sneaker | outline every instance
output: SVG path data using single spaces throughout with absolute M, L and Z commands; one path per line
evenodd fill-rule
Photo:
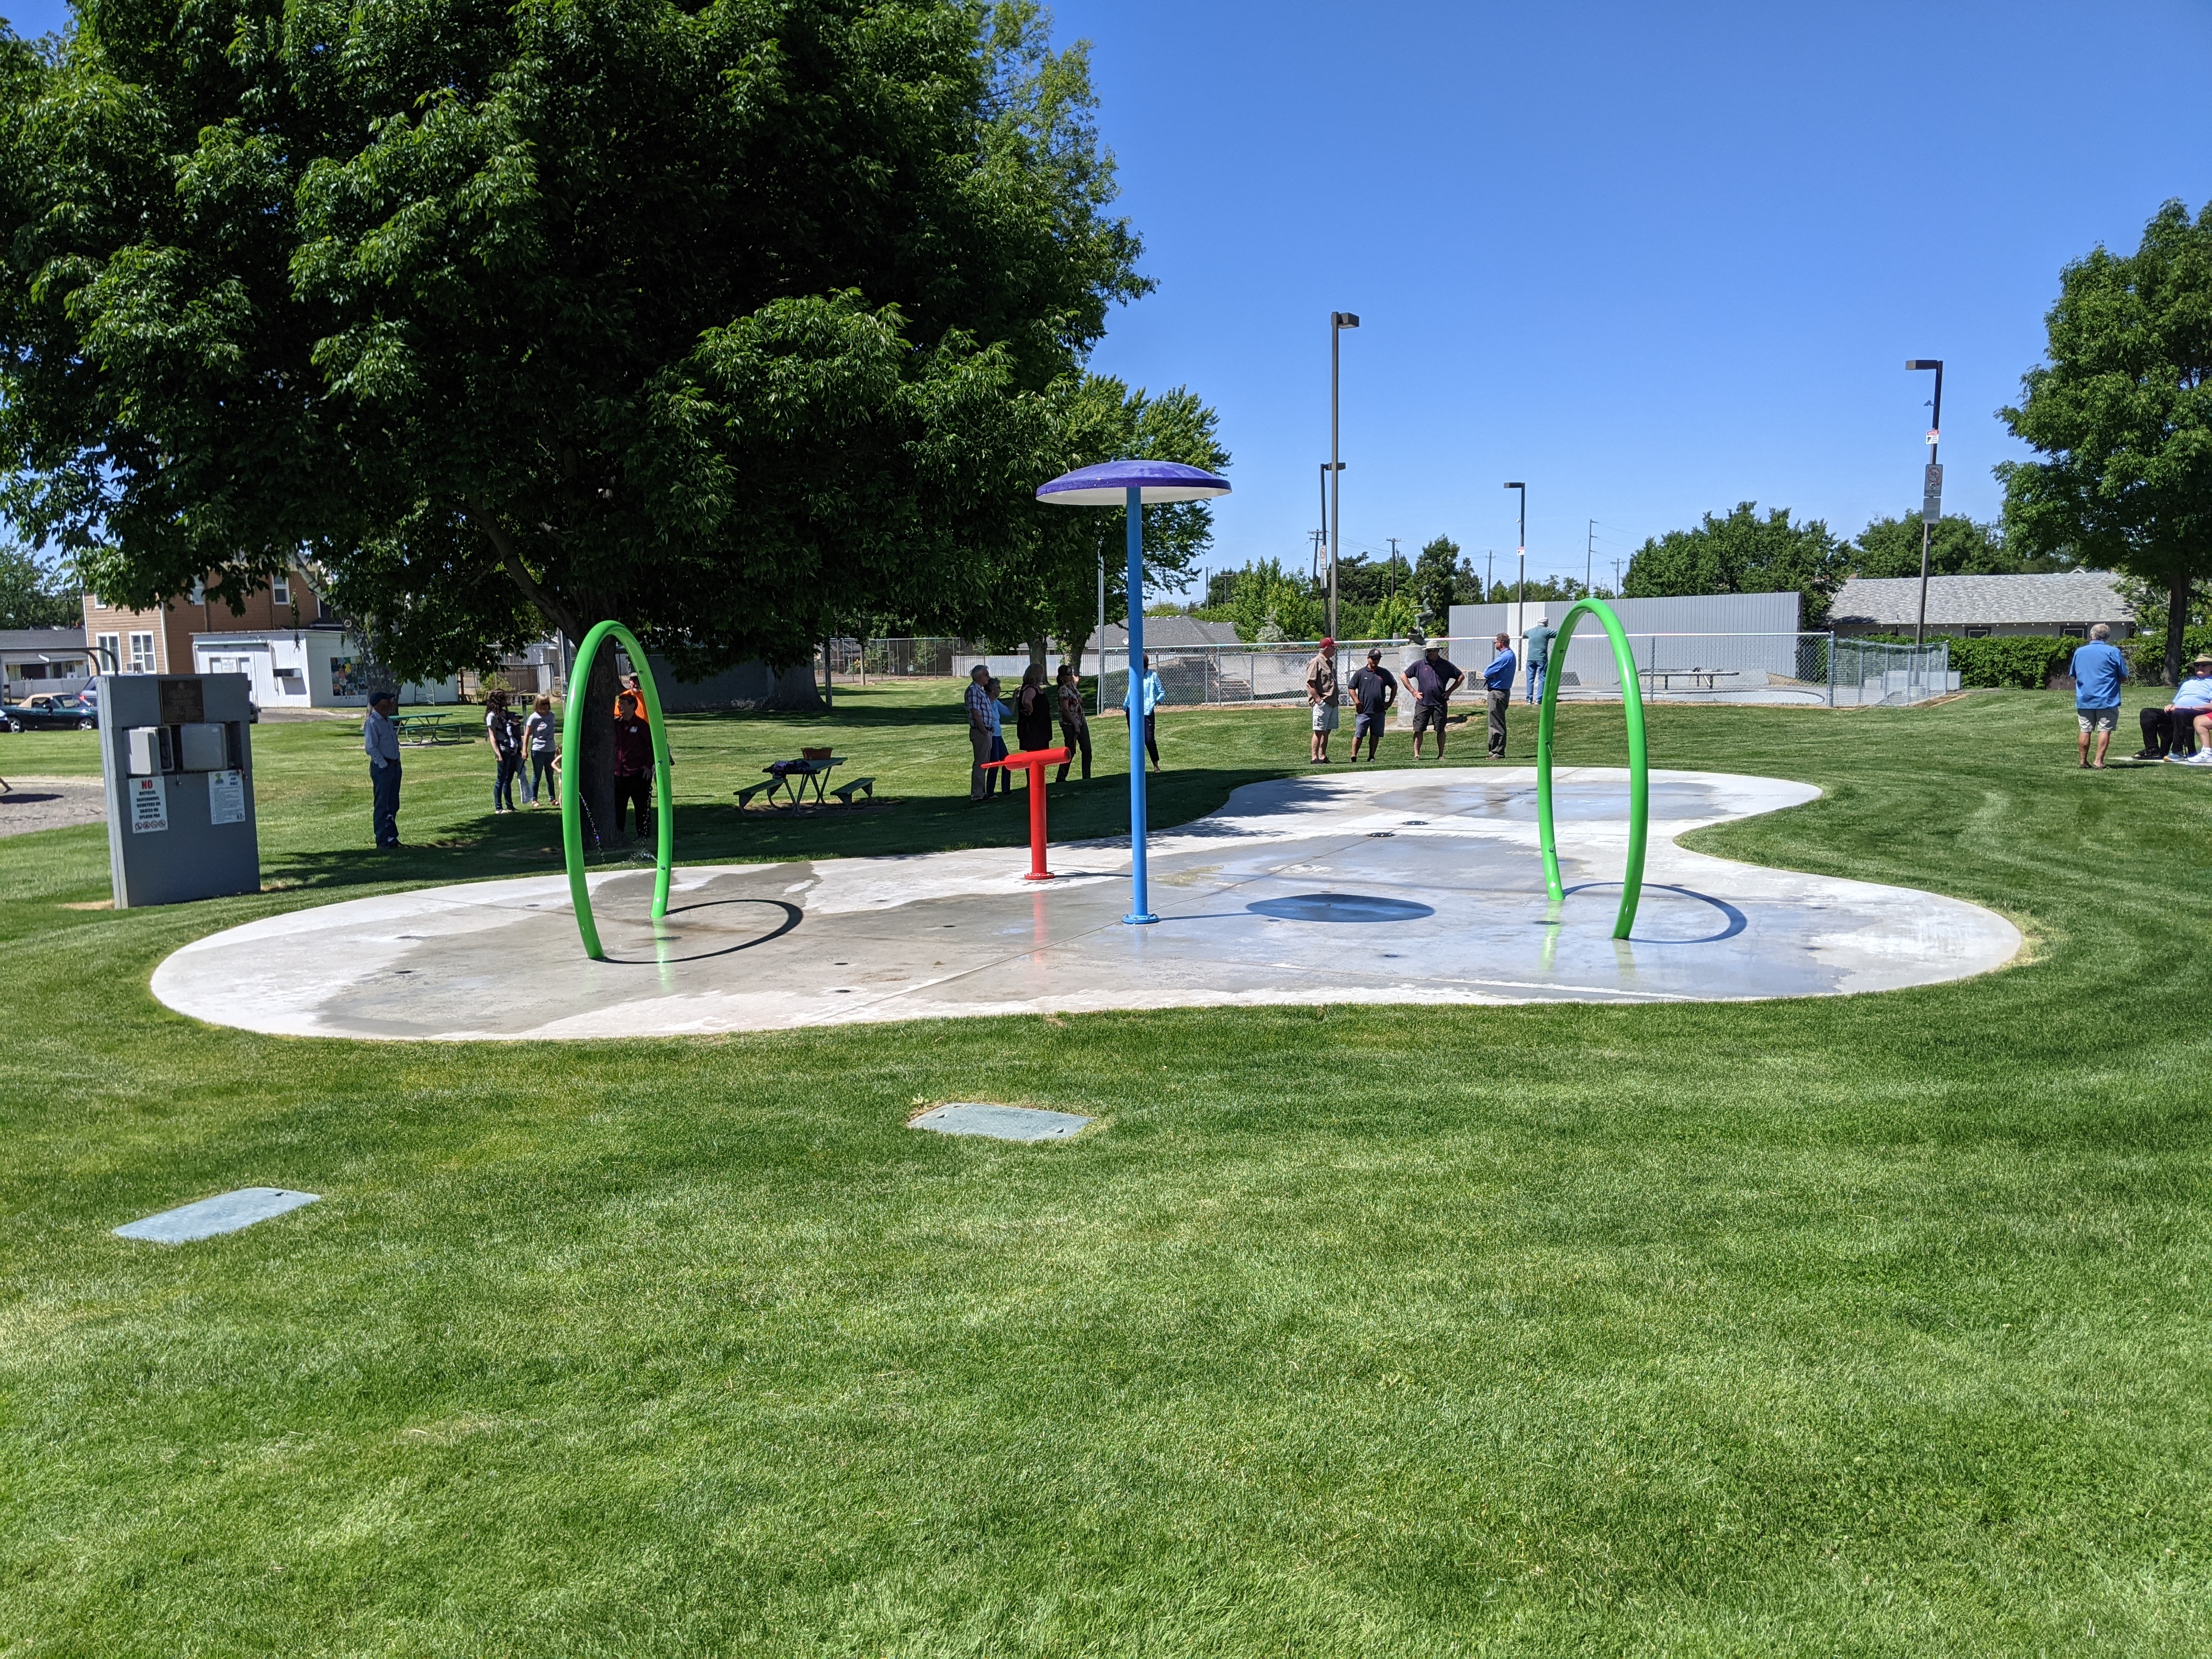
M 2154 761 L 2170 757 L 2154 749 L 2147 748 L 2137 751 L 2133 758 L 2142 761 Z
M 2212 750 L 2200 750 L 2196 754 L 2185 758 L 2182 763 L 2193 766 L 2212 766 Z

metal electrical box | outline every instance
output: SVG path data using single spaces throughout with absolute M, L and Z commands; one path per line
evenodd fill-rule
M 99 678 L 100 733 L 109 833 L 113 902 L 117 909 L 259 891 L 260 879 L 252 771 L 250 678 L 241 673 L 195 676 L 102 675 Z

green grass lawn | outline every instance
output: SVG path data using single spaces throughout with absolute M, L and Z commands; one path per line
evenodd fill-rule
M 390 885 L 555 870 L 553 814 L 491 818 L 483 745 L 410 752 L 400 855 L 368 852 L 367 775 L 350 727 L 267 724 L 255 732 L 266 894 L 112 914 L 100 829 L 0 841 L 9 1024 L 0 1064 L 0 1655 L 2177 1655 L 2212 1651 L 2212 1378 L 2205 978 L 2212 781 L 2180 768 L 2081 773 L 2063 696 L 1999 692 L 1915 712 L 1654 708 L 1654 763 L 1807 779 L 1823 799 L 1698 837 L 1714 854 L 1932 889 L 2004 909 L 2030 933 L 2032 959 L 1972 982 L 1868 998 L 1754 1005 L 1184 1011 L 874 1026 L 700 1040 L 470 1048 L 283 1040 L 197 1026 L 151 1000 L 148 975 L 179 943 L 252 916 Z M 697 861 L 1021 843 L 1020 805 L 970 807 L 955 690 L 842 691 L 835 715 L 677 720 L 679 857 Z M 1158 823 L 1210 811 L 1237 783 L 1306 769 L 1300 714 L 1166 714 Z M 740 821 L 729 794 L 764 762 L 826 739 L 881 780 L 882 812 Z M 323 1202 L 228 1238 L 167 1249 L 111 1237 L 122 1220 L 258 1182 L 321 1192 Z M 908 1132 L 915 1106 L 955 1097 L 1040 1103 L 1103 1120 L 1073 1143 L 1024 1148 Z M 94 770 L 89 737 L 0 738 L 0 772 Z M 1056 834 L 1110 833 L 1124 797 L 1110 779 L 1054 798 Z M 1619 710 L 1568 709 L 1563 754 L 1618 763 Z M 1480 732 L 1462 730 L 1452 763 L 1480 763 Z

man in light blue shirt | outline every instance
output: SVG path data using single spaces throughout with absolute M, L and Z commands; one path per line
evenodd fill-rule
M 397 697 L 390 690 L 382 690 L 372 694 L 364 727 L 364 749 L 370 763 L 373 800 L 373 833 L 379 849 L 395 850 L 399 847 L 396 822 L 402 774 L 396 724 L 392 717 Z
M 2074 652 L 2070 669 L 2075 681 L 2080 760 L 2082 769 L 2104 769 L 2107 750 L 2118 721 L 2122 684 L 2130 675 L 2124 656 L 2109 642 L 2110 626 L 2100 623 L 2092 628 L 2090 642 Z M 2095 738 L 2094 761 L 2091 751 L 2093 733 Z
M 2136 758 L 2141 760 L 2212 764 L 2205 757 L 2212 752 L 2197 740 L 2197 720 L 2212 716 L 2212 655 L 2199 655 L 2191 662 L 2186 677 L 2177 689 L 2172 702 L 2162 707 L 2152 703 L 2138 711 L 2143 744 Z
M 1163 683 L 1152 668 L 1150 655 L 1143 657 L 1143 672 L 1140 683 L 1133 685 L 1124 698 L 1124 711 L 1132 711 L 1140 691 L 1145 745 L 1154 770 L 1162 769 L 1156 738 L 1154 712 L 1164 696 Z

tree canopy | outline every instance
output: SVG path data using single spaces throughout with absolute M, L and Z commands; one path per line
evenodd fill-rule
M 1816 628 L 1825 621 L 1835 591 L 1849 572 L 1850 552 L 1819 519 L 1793 523 L 1788 508 L 1775 508 L 1759 517 L 1754 502 L 1744 501 L 1722 519 L 1705 513 L 1698 526 L 1646 540 L 1630 562 L 1621 585 L 1625 598 L 1797 591 L 1801 596 L 1801 627 Z
M 64 580 L 59 573 L 24 547 L 0 543 L 0 629 L 25 629 L 81 626 L 83 617 L 81 599 L 73 585 Z
M 2046 317 L 2047 360 L 2023 377 L 2021 403 L 2000 412 L 2011 431 L 2046 459 L 2002 464 L 2008 540 L 2025 552 L 2067 554 L 2096 568 L 2117 569 L 2154 585 L 2168 594 L 2166 666 L 2169 679 L 2179 676 L 2191 580 L 2212 574 L 2212 203 L 2192 222 L 2184 204 L 2170 200 L 2149 222 L 2135 254 L 2118 256 L 2100 246 L 2063 270 L 2059 298 Z
M 800 659 L 834 615 L 893 611 L 949 631 L 980 630 L 1037 558 L 1035 486 L 1079 449 L 1060 422 L 1086 395 L 1071 386 L 1112 304 L 1145 291 L 1093 118 L 1084 51 L 1050 52 L 1035 6 L 940 1 L 431 0 L 409 7 L 109 2 L 86 5 L 75 35 L 52 54 L 9 41 L 1 117 L 0 435 L 16 478 L 6 505 L 27 530 L 72 550 L 103 594 L 144 605 L 205 582 L 215 598 L 239 596 L 304 554 L 400 672 L 441 672 L 557 626 L 570 635 L 618 616 L 685 666 Z
M 1935 525 L 1929 544 L 1929 568 L 1932 575 L 2033 574 L 2073 568 L 2064 556 L 2023 556 L 2008 545 L 2002 524 L 1978 522 L 1965 515 L 1947 514 Z M 1917 510 L 1893 518 L 1874 518 L 1856 538 L 1850 556 L 1854 574 L 1867 577 L 1918 577 L 1921 567 L 1923 520 Z

